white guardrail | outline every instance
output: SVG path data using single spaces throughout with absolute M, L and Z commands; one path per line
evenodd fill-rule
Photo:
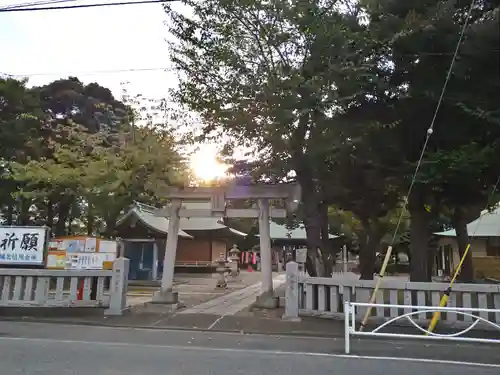
M 373 337 L 423 339 L 432 340 L 446 340 L 466 342 L 475 342 L 500 344 L 500 325 L 491 321 L 484 317 L 475 314 L 487 315 L 497 313 L 499 310 L 478 308 L 438 307 L 401 305 L 349 302 L 344 302 L 345 326 L 345 353 L 350 354 L 350 342 L 351 336 L 364 336 Z M 435 313 L 450 312 L 466 317 L 471 320 L 469 325 L 457 332 L 451 333 L 438 333 L 432 332 L 418 324 L 413 318 L 417 318 L 421 314 Z M 360 314 L 359 310 L 365 310 L 370 307 L 395 309 L 396 312 L 402 309 L 407 312 L 377 325 L 372 330 L 365 326 L 362 331 L 360 325 L 357 325 L 356 319 Z M 499 338 L 483 338 L 465 337 L 463 336 L 476 327 L 480 323 L 481 323 L 499 331 Z M 408 334 L 397 332 L 384 332 L 383 329 L 400 320 L 406 320 L 422 334 Z

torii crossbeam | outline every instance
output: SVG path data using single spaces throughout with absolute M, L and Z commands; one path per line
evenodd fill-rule
M 158 211 L 157 215 L 169 218 L 169 225 L 165 253 L 161 288 L 153 297 L 153 303 L 161 303 L 174 304 L 178 302 L 178 295 L 173 290 L 173 283 L 180 218 L 207 217 L 252 218 L 259 218 L 260 247 L 262 280 L 261 292 L 256 304 L 262 307 L 272 308 L 279 306 L 279 300 L 274 294 L 272 279 L 272 266 L 270 228 L 270 217 L 283 218 L 297 209 L 301 193 L 300 186 L 296 184 L 276 184 L 272 185 L 262 184 L 246 186 L 236 185 L 224 187 L 190 187 L 182 189 L 172 189 L 164 194 L 171 202 L 167 207 Z M 226 201 L 255 199 L 259 203 L 257 208 L 234 209 L 226 208 Z M 182 200 L 194 200 L 211 201 L 211 209 L 187 209 L 182 206 Z M 269 204 L 269 200 L 282 201 L 282 208 L 272 208 Z

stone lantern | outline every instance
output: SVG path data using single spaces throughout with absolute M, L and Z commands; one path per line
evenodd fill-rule
M 216 286 L 218 288 L 226 288 L 227 286 L 226 275 L 225 277 L 226 269 L 226 260 L 223 253 L 220 253 L 220 256 L 218 262 L 217 260 L 217 265 L 216 272 L 218 272 L 218 278 Z
M 231 277 L 235 277 L 239 275 L 239 264 L 241 251 L 238 248 L 236 244 L 234 244 L 230 250 L 229 253 L 229 257 L 231 260 L 230 264 L 229 262 L 229 266 L 231 273 Z

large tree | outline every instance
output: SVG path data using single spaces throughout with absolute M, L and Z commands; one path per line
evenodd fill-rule
M 334 124 L 331 120 L 337 111 L 344 106 L 367 85 L 371 78 L 368 74 L 370 67 L 378 63 L 371 52 L 372 40 L 367 37 L 364 26 L 359 23 L 357 10 L 345 10 L 345 1 L 257 1 L 186 0 L 181 2 L 190 10 L 183 13 L 167 5 L 166 9 L 169 16 L 169 29 L 175 40 L 171 45 L 172 62 L 180 72 L 180 85 L 174 96 L 178 101 L 201 114 L 204 121 L 204 135 L 209 136 L 217 135 L 230 146 L 248 146 L 257 150 L 255 158 L 276 170 L 281 170 L 283 178 L 293 170 L 297 180 L 302 186 L 305 222 L 308 239 L 309 259 L 309 272 L 314 275 L 326 273 L 321 267 L 312 267 L 317 256 L 317 250 L 323 248 L 327 206 L 320 180 L 322 169 L 315 152 L 321 147 L 330 147 L 321 141 Z
M 172 131 L 162 123 L 148 123 L 135 126 L 139 116 L 148 117 L 139 109 L 114 99 L 109 90 L 96 84 L 85 85 L 75 78 L 66 80 L 59 80 L 45 86 L 27 89 L 24 82 L 13 80 L 0 80 L 0 102 L 2 106 L 0 121 L 1 143 L 1 210 L 6 223 L 47 225 L 52 228 L 55 235 L 76 234 L 99 235 L 104 223 L 106 236 L 113 235 L 116 219 L 135 199 L 154 204 L 160 202 L 162 192 L 170 185 L 188 183 L 189 171 Z
M 41 107 L 38 95 L 26 87 L 26 82 L 8 78 L 4 79 L 0 78 L 0 199 L 0 203 L 5 223 L 9 225 L 26 223 L 29 205 L 18 192 L 24 189 L 24 184 L 15 181 L 12 176 L 11 162 L 25 163 L 32 159 L 40 157 L 41 145 L 39 134 L 46 117 Z
M 377 87 L 374 83 L 372 95 L 362 97 L 358 105 L 350 107 L 345 113 L 346 119 L 356 123 L 357 133 L 367 140 L 366 133 L 385 138 L 385 160 L 393 160 L 393 176 L 399 179 L 400 193 L 406 194 L 425 143 L 428 127 L 433 123 L 433 133 L 429 140 L 422 164 L 411 193 L 407 198 L 411 217 L 411 280 L 429 280 L 432 257 L 428 250 L 431 222 L 440 205 L 445 204 L 460 208 L 454 211 L 459 214 L 462 208 L 476 207 L 485 203 L 485 192 L 494 180 L 491 171 L 496 162 L 487 156 L 497 149 L 498 136 L 495 115 L 495 104 L 498 100 L 498 80 L 491 79 L 498 66 L 498 55 L 492 55 L 492 50 L 498 46 L 498 5 L 494 2 L 476 2 L 456 63 L 449 78 L 447 89 L 440 101 L 442 90 L 464 21 L 468 14 L 470 2 L 440 1 L 362 1 L 368 18 L 370 34 L 378 41 L 376 53 L 385 58 L 385 63 L 376 67 L 377 77 L 388 84 Z M 467 185 L 455 183 L 460 179 L 461 170 L 466 171 L 472 184 Z M 438 115 L 433 118 L 439 101 L 441 106 Z M 369 126 L 375 122 L 391 126 Z M 466 242 L 461 241 L 461 253 Z M 479 153 L 475 158 L 470 153 Z
M 332 121 L 338 130 L 343 128 L 343 132 L 338 132 L 328 141 L 332 144 L 316 163 L 321 167 L 320 181 L 323 191 L 324 198 L 327 205 L 334 205 L 344 211 L 352 212 L 362 225 L 358 232 L 360 263 L 361 279 L 373 279 L 376 252 L 380 249 L 381 239 L 386 235 L 389 228 L 388 224 L 401 200 L 393 170 L 393 161 L 387 155 L 385 141 L 382 131 L 378 130 L 375 137 L 368 136 L 365 128 L 360 135 L 355 133 L 353 124 L 344 124 L 337 118 Z M 373 123 L 373 127 L 377 128 L 377 124 Z M 354 100 L 351 105 L 357 105 Z

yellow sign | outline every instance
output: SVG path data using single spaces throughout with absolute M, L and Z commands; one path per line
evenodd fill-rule
M 62 251 L 53 251 L 48 253 L 46 261 L 46 267 L 52 269 L 62 269 L 66 268 L 66 252 Z

